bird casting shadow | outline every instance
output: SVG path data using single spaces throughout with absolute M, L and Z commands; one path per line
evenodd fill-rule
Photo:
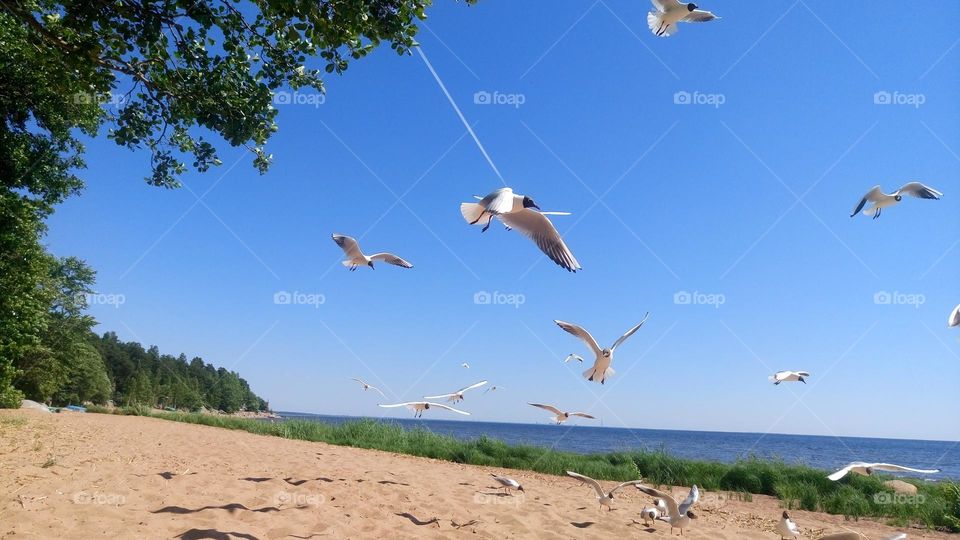
M 247 477 L 245 478 L 241 478 L 240 480 L 258 483 L 265 482 L 271 480 L 272 480 L 272 478 L 266 477 Z
M 232 513 L 241 510 L 263 513 L 276 512 L 282 511 L 276 507 L 266 507 L 254 509 L 249 508 L 242 504 L 238 503 L 230 503 L 225 505 L 215 506 L 210 505 L 194 509 L 190 509 L 177 506 L 169 506 L 150 512 L 156 514 L 164 513 L 179 514 L 189 514 L 201 512 L 207 510 L 226 510 Z
M 309 480 L 303 479 L 305 480 L 294 479 L 291 477 L 287 477 L 289 478 L 284 478 L 284 481 L 289 484 L 295 486 L 299 486 L 307 482 Z
M 587 522 L 571 522 L 570 524 L 575 527 L 581 529 L 585 529 L 595 524 L 595 522 L 585 521 Z
M 511 494 L 500 491 L 495 491 L 489 492 L 491 491 L 485 492 L 479 491 L 477 492 L 485 496 L 508 497 L 512 496 Z M 496 489 L 494 486 L 487 489 Z
M 437 524 L 439 527 L 439 519 L 435 517 L 427 521 L 423 521 L 408 512 L 402 513 L 395 513 L 395 515 L 406 518 L 415 525 L 419 526 L 423 526 L 433 524 Z
M 236 532 L 224 532 L 213 529 L 201 529 L 193 528 L 175 537 L 184 540 L 230 540 L 233 538 L 240 538 L 248 540 L 259 540 L 258 537 L 248 534 Z
M 409 484 L 401 482 L 399 482 L 388 480 L 382 480 L 377 482 L 378 484 L 385 485 L 392 485 L 409 486 Z
M 193 475 L 197 473 L 193 472 L 183 474 L 179 474 L 167 471 L 168 472 L 156 473 L 160 476 L 167 480 L 171 479 L 175 476 L 182 476 Z

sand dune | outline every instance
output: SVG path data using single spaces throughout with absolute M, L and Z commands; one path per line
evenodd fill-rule
M 567 478 L 443 462 L 382 452 L 283 439 L 148 418 L 69 413 L 44 414 L 27 411 L 0 411 L 0 538 L 178 538 L 182 539 L 363 538 L 669 538 L 669 527 L 661 523 L 651 530 L 634 521 L 648 498 L 633 490 L 618 492 L 613 511 L 600 513 L 590 490 Z M 722 540 L 779 538 L 772 530 L 780 511 L 777 500 L 757 495 L 751 503 L 728 498 L 726 493 L 706 493 L 697 508 L 700 518 L 684 534 L 684 538 Z M 792 515 L 807 539 L 851 528 L 879 540 L 896 531 L 872 520 L 844 521 L 843 517 L 794 510 Z M 520 481 L 527 491 L 510 496 L 499 493 L 490 473 L 504 473 Z M 946 534 L 910 529 L 910 538 L 954 538 Z

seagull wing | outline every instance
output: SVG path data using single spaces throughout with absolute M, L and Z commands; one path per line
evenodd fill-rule
M 698 23 L 711 21 L 719 18 L 711 12 L 704 10 L 696 9 L 684 17 L 681 21 L 684 22 Z
M 599 497 L 605 497 L 608 495 L 603 492 L 601 485 L 595 480 L 589 477 L 570 471 L 566 471 L 567 475 L 580 481 L 584 484 L 591 486 L 595 491 Z
M 382 404 L 378 404 L 379 407 L 386 408 L 409 407 L 413 407 L 418 405 L 422 405 L 426 402 L 403 402 L 405 403 L 390 404 L 386 405 Z
M 367 387 L 377 392 L 386 399 L 387 397 L 380 389 L 374 386 L 368 384 Z
M 362 380 L 357 378 L 352 378 L 350 379 L 359 383 L 364 386 L 370 386 Z
M 944 194 L 919 182 L 910 182 L 902 186 L 898 191 L 898 193 L 905 194 L 920 198 L 938 200 Z
M 349 258 L 363 258 L 363 255 L 356 240 L 352 237 L 333 233 L 332 238 L 336 244 L 340 247 Z
M 564 412 L 551 405 L 533 403 L 529 403 L 529 405 L 543 409 L 547 410 L 557 415 L 561 415 L 565 413 Z
M 460 410 L 449 406 L 437 403 L 429 402 L 430 407 L 436 407 L 441 408 L 463 415 L 470 415 L 470 413 L 465 411 Z
M 636 488 L 648 495 L 659 498 L 666 503 L 668 512 L 668 517 L 679 516 L 681 515 L 676 501 L 671 494 L 643 485 L 637 483 Z
M 370 260 L 381 261 L 405 268 L 411 268 L 414 266 L 407 261 L 391 253 L 377 253 L 370 256 Z
M 955 327 L 960 326 L 960 304 L 951 312 L 948 322 L 948 327 Z
M 589 332 L 577 325 L 558 320 L 554 320 L 555 323 L 568 333 L 578 337 L 587 344 L 588 347 L 598 356 L 602 355 L 602 350 L 597 342 Z
M 699 500 L 699 490 L 695 483 L 691 488 L 690 491 L 684 501 L 679 505 L 678 509 L 681 515 L 686 514 L 687 511 L 696 504 Z
M 805 377 L 810 377 L 810 373 L 809 372 L 801 371 L 797 371 L 799 372 L 795 372 L 798 376 Z
M 868 465 L 870 469 L 891 472 L 913 472 L 927 474 L 932 474 L 940 472 L 940 469 L 918 469 L 892 464 L 880 463 Z
M 457 393 L 462 393 L 468 390 L 469 390 L 480 387 L 487 384 L 489 382 L 485 380 L 463 388 L 458 391 Z
M 876 202 L 879 197 L 883 195 L 881 187 L 882 186 L 876 185 L 867 192 L 862 198 L 850 216 L 852 217 L 856 216 L 863 209 L 867 202 Z
M 649 311 L 640 323 L 635 326 L 629 330 L 615 342 L 611 348 L 612 351 L 624 341 L 635 333 L 645 322 L 649 316 Z
M 680 7 L 680 3 L 679 0 L 652 0 L 652 4 L 657 10 L 661 12 L 665 12 L 671 9 L 676 9 Z
M 589 414 L 581 412 L 573 412 L 568 414 L 570 414 L 570 416 L 578 416 L 590 419 L 593 419 L 597 418 Z
M 488 213 L 495 214 L 500 214 L 510 212 L 513 208 L 513 189 L 505 187 L 494 191 L 481 199 L 479 203 Z
M 858 462 L 852 463 L 827 476 L 827 478 L 833 481 L 837 481 L 845 476 L 855 467 L 864 465 L 863 463 Z
M 642 483 L 642 479 L 637 479 L 639 480 L 628 481 L 621 483 L 610 490 L 611 494 L 620 489 L 627 486 L 634 485 L 638 485 Z
M 567 363 L 571 360 L 576 360 L 582 363 L 583 362 L 583 358 L 578 355 L 574 354 L 569 354 L 563 362 Z
M 457 395 L 457 393 L 450 393 L 448 394 L 439 395 L 431 396 L 424 396 L 424 399 L 440 399 L 452 397 Z
M 497 215 L 499 219 L 507 226 L 520 232 L 535 242 L 540 249 L 555 263 L 569 271 L 576 271 L 582 268 L 555 228 L 548 218 L 539 212 L 526 208 L 520 211 Z

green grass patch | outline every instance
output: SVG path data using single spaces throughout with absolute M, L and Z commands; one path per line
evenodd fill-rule
M 753 493 L 778 497 L 785 508 L 827 512 L 852 518 L 867 517 L 879 518 L 900 526 L 918 524 L 934 529 L 960 532 L 960 484 L 949 481 L 935 483 L 913 482 L 919 488 L 916 496 L 895 495 L 882 482 L 891 477 L 848 475 L 843 481 L 833 482 L 826 478 L 826 471 L 779 461 L 754 458 L 742 459 L 733 464 L 677 458 L 662 451 L 639 450 L 599 454 L 580 454 L 527 445 L 511 445 L 485 436 L 470 440 L 462 440 L 421 429 L 404 429 L 398 425 L 372 420 L 359 420 L 336 424 L 302 420 L 271 422 L 254 419 L 181 412 L 155 412 L 145 408 L 108 409 L 90 406 L 88 412 L 141 415 L 181 422 L 245 431 L 257 434 L 361 448 L 373 449 L 462 463 L 561 475 L 568 469 L 602 480 L 625 481 L 642 477 L 651 484 L 686 486 L 696 484 L 706 491 L 733 492 L 732 498 L 748 500 Z

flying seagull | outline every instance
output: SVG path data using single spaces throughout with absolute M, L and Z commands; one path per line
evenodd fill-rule
M 581 363 L 583 362 L 583 358 L 576 354 L 572 353 L 566 357 L 564 361 L 566 363 L 567 363 L 572 360 L 575 360 Z
M 424 396 L 424 399 L 441 399 L 446 398 L 447 402 L 457 403 L 464 399 L 464 392 L 485 385 L 488 381 L 484 380 L 464 388 L 452 393 L 434 396 Z
M 834 481 L 841 479 L 849 473 L 855 473 L 868 476 L 873 474 L 875 471 L 892 472 L 910 472 L 926 474 L 932 474 L 940 472 L 940 469 L 918 469 L 891 464 L 881 463 L 853 462 L 826 477 Z
M 362 387 L 364 391 L 373 390 L 377 392 L 382 396 L 386 398 L 385 394 L 378 388 L 374 386 L 369 384 L 362 380 L 357 378 L 351 378 L 351 380 L 358 382 Z
M 588 331 L 577 325 L 557 320 L 553 321 L 564 330 L 578 337 L 591 348 L 595 355 L 593 366 L 584 372 L 583 376 L 589 380 L 604 384 L 607 377 L 614 375 L 614 371 L 610 366 L 613 360 L 613 355 L 615 348 L 636 332 L 648 318 L 648 312 L 641 322 L 629 330 L 622 336 L 608 349 L 601 349 L 597 342 Z
M 699 491 L 696 485 L 693 485 L 688 495 L 684 501 L 678 505 L 676 501 L 672 495 L 643 485 L 636 485 L 637 489 L 647 494 L 664 500 L 667 506 L 667 511 L 666 516 L 659 518 L 671 524 L 671 535 L 674 528 L 679 528 L 683 535 L 683 529 L 689 525 L 692 519 L 697 519 L 697 516 L 690 510 L 696 503 L 699 499 Z
M 884 193 L 879 185 L 875 186 L 865 194 L 857 206 L 852 213 L 850 217 L 855 217 L 862 209 L 864 215 L 869 215 L 873 214 L 873 220 L 880 216 L 882 209 L 895 205 L 901 201 L 904 194 L 919 198 L 926 199 L 939 200 L 943 194 L 935 189 L 929 187 L 919 182 L 909 182 L 901 187 L 895 192 L 888 194 Z M 864 210 L 865 205 L 869 202 L 874 205 Z
M 672 35 L 678 31 L 677 23 L 682 22 L 694 23 L 711 21 L 719 18 L 709 11 L 698 9 L 697 5 L 693 3 L 684 4 L 676 0 L 651 0 L 655 9 L 649 12 L 647 18 L 649 28 L 656 36 L 665 37 Z
M 514 194 L 511 188 L 501 188 L 480 199 L 478 203 L 461 203 L 461 213 L 469 225 L 484 224 L 483 232 L 488 229 L 493 218 L 498 218 L 510 229 L 515 229 L 531 239 L 554 262 L 568 271 L 575 272 L 582 268 L 555 228 L 546 215 L 551 214 L 564 214 L 554 212 L 546 213 L 541 211 L 534 201 L 528 196 Z
M 529 405 L 550 411 L 555 415 L 553 419 L 558 425 L 564 423 L 572 416 L 577 416 L 595 420 L 595 417 L 589 414 L 581 412 L 564 412 L 553 406 L 545 404 L 529 403 Z
M 500 476 L 493 474 L 491 474 L 495 481 L 500 484 L 500 487 L 504 488 L 505 492 L 509 492 L 510 489 L 523 492 L 524 490 L 521 484 L 517 481 L 511 478 L 504 476 Z
M 372 270 L 374 267 L 374 261 L 380 261 L 405 268 L 411 268 L 414 266 L 407 261 L 391 253 L 378 253 L 368 256 L 362 253 L 356 240 L 352 237 L 333 233 L 332 238 L 337 245 L 341 247 L 347 258 L 341 263 L 352 271 L 356 270 L 360 266 L 369 266 Z
M 462 367 L 466 369 L 469 369 L 470 367 L 471 366 L 467 363 L 465 362 L 461 364 L 461 368 Z
M 414 417 L 417 418 L 422 417 L 423 412 L 432 408 L 440 408 L 464 415 L 470 415 L 470 413 L 453 408 L 443 404 L 422 401 L 417 402 L 409 402 L 386 405 L 380 404 L 377 406 L 384 408 L 388 408 L 405 407 L 415 412 Z
M 614 498 L 614 493 L 618 490 L 626 486 L 633 485 L 637 485 L 641 483 L 642 479 L 631 481 L 621 483 L 614 487 L 608 492 L 604 492 L 601 485 L 595 480 L 589 477 L 570 471 L 566 471 L 567 475 L 578 480 L 583 484 L 588 485 L 594 489 L 597 495 L 597 499 L 600 505 L 600 511 L 604 506 L 611 510 L 611 503 Z
M 780 383 L 785 381 L 790 382 L 796 382 L 798 381 L 806 384 L 805 378 L 810 377 L 810 373 L 805 371 L 780 371 L 767 378 L 775 385 L 779 385 Z
M 490 387 L 484 391 L 484 394 L 489 393 L 489 392 L 503 389 L 503 387 L 493 386 Z
M 948 319 L 948 327 L 955 327 L 960 326 L 960 305 L 958 305 L 951 313 Z
M 777 523 L 776 532 L 780 535 L 781 540 L 788 539 L 794 540 L 800 536 L 799 528 L 793 520 L 789 516 L 787 511 L 783 511 L 781 520 Z

